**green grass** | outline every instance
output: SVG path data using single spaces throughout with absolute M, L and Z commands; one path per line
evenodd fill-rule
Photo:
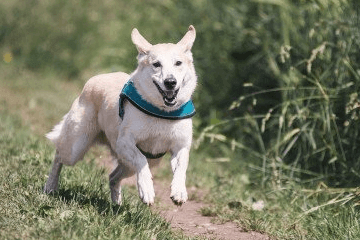
M 255 231 L 267 234 L 275 239 L 360 239 L 360 213 L 359 209 L 360 197 L 360 188 L 331 188 L 322 183 L 315 188 L 293 182 L 289 182 L 281 188 L 274 188 L 269 184 L 262 185 L 260 180 L 262 175 L 261 168 L 254 168 L 250 162 L 250 158 L 244 151 L 243 159 L 239 159 L 239 153 L 225 153 L 229 158 L 229 162 L 216 162 L 219 158 L 210 158 L 209 153 L 220 144 L 208 144 L 208 151 L 201 152 L 197 151 L 193 153 L 188 173 L 188 184 L 196 186 L 200 189 L 210 189 L 204 200 L 212 205 L 201 209 L 201 213 L 205 216 L 213 216 L 215 222 L 222 223 L 231 221 L 236 223 L 247 231 Z M 253 209 L 253 204 L 264 201 L 264 208 L 260 210 Z
M 34 132 L 39 135 L 43 135 L 53 127 L 69 109 L 73 101 L 81 91 L 83 85 L 81 81 L 69 82 L 58 76 L 52 72 L 45 71 L 40 74 L 35 73 L 15 64 L 0 64 L 0 70 L 4 76 L 0 82 L 0 110 L 5 110 L 15 114 L 20 115 L 24 124 L 29 125 Z
M 38 137 L 34 136 L 28 128 L 22 126 L 21 119 L 11 116 L 3 110 L 0 114 L 0 184 L 1 188 L 0 195 L 1 202 L 0 207 L 0 239 L 7 239 L 183 239 L 181 235 L 173 233 L 169 224 L 159 216 L 151 212 L 149 208 L 139 201 L 137 195 L 125 190 L 124 197 L 124 204 L 120 206 L 111 203 L 107 177 L 104 169 L 97 168 L 93 160 L 80 162 L 75 168 L 66 168 L 62 173 L 60 189 L 56 195 L 47 195 L 42 192 L 52 160 L 54 149 Z

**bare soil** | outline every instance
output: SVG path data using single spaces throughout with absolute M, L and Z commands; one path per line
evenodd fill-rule
M 177 229 L 181 229 L 185 235 L 192 236 L 200 236 L 206 239 L 216 239 L 239 240 L 261 240 L 270 239 L 266 236 L 256 232 L 245 232 L 234 223 L 230 222 L 223 224 L 218 224 L 212 223 L 212 217 L 202 216 L 199 210 L 207 205 L 201 201 L 190 200 L 181 206 L 174 205 L 170 198 L 170 193 L 169 184 L 160 183 L 155 181 L 154 185 L 156 194 L 156 203 L 154 209 L 158 213 L 171 223 L 172 228 Z M 189 196 L 196 194 L 197 189 L 193 188 L 188 189 Z

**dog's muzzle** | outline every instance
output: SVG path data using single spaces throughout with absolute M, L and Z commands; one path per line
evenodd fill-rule
M 168 106 L 172 107 L 173 106 L 177 103 L 176 100 L 177 95 L 179 91 L 179 89 L 177 89 L 175 90 L 176 83 L 176 79 L 172 78 L 168 78 L 164 80 L 164 84 L 166 88 L 166 90 L 163 90 L 154 80 L 153 82 L 162 96 L 164 101 L 165 105 Z

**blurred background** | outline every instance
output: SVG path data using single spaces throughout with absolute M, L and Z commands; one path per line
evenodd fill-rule
M 150 43 L 178 42 L 192 23 L 198 31 L 193 52 L 199 83 L 194 99 L 198 113 L 195 118 L 194 146 L 214 161 L 226 161 L 230 170 L 241 161 L 256 170 L 254 175 L 263 185 L 280 186 L 289 182 L 317 184 L 320 180 L 331 186 L 354 186 L 360 182 L 360 126 L 359 113 L 360 99 L 358 95 L 360 84 L 360 5 L 358 0 L 229 0 L 225 1 L 209 0 L 158 1 L 152 0 L 126 1 L 109 0 L 95 1 L 42 0 L 12 1 L 0 0 L 0 43 L 2 82 L 14 89 L 17 81 L 30 88 L 40 88 L 44 78 L 49 86 L 72 84 L 78 85 L 77 94 L 90 76 L 106 72 L 123 71 L 129 73 L 135 69 L 137 52 L 131 41 L 130 33 L 135 26 Z M 68 102 L 61 110 L 48 106 L 49 111 L 60 112 L 55 116 L 44 113 L 48 130 L 69 108 Z M 64 86 L 62 96 L 70 103 L 75 95 L 67 95 Z M 26 107 L 43 103 L 30 101 Z M 55 91 L 48 95 L 48 100 L 55 95 Z M 2 94 L 9 94 L 4 89 Z

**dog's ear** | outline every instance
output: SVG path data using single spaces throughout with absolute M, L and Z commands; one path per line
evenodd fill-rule
M 135 27 L 132 31 L 131 36 L 132 41 L 135 45 L 137 48 L 139 53 L 142 54 L 147 54 L 152 46 L 139 32 Z
M 188 29 L 188 31 L 185 35 L 177 44 L 178 45 L 182 47 L 187 51 L 191 50 L 193 44 L 195 40 L 196 34 L 195 28 L 191 25 L 190 25 Z

